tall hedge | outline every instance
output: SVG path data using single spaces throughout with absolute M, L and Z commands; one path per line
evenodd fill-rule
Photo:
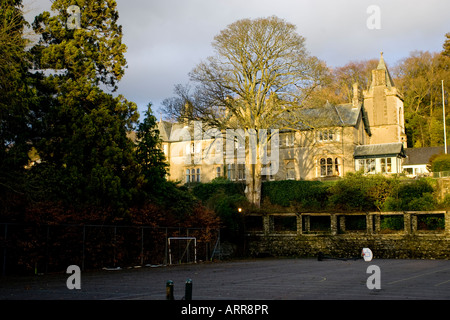
M 285 180 L 283 181 L 267 181 L 262 184 L 262 197 L 263 199 L 267 198 L 272 204 L 287 207 L 293 204 L 298 204 L 305 208 L 318 209 L 326 205 L 327 200 L 329 196 L 329 190 L 328 192 L 329 185 L 323 182 L 317 181 L 305 181 Z

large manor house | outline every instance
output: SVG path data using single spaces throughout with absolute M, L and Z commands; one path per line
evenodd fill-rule
M 403 101 L 392 80 L 384 60 L 382 53 L 378 65 L 372 72 L 371 86 L 362 93 L 363 98 L 359 99 L 358 85 L 353 85 L 353 102 L 336 105 L 327 103 L 319 108 L 312 108 L 303 110 L 307 116 L 319 119 L 313 129 L 308 128 L 291 131 L 286 130 L 279 133 L 278 166 L 276 173 L 263 176 L 263 180 L 319 180 L 342 177 L 347 173 L 362 170 L 366 173 L 374 173 L 393 174 L 402 172 L 402 164 L 406 156 L 406 140 Z M 199 161 L 197 156 L 204 155 L 210 150 L 213 139 L 191 140 L 183 140 L 173 133 L 188 125 L 184 123 L 172 123 L 159 120 L 158 125 L 163 149 L 169 165 L 169 179 L 183 183 L 200 182 L 208 182 L 217 177 L 224 177 L 232 181 L 245 180 L 244 163 L 225 161 L 221 163 Z

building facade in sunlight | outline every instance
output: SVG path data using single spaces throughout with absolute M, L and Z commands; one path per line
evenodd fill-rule
M 276 144 L 271 143 L 267 151 L 269 160 L 266 166 L 273 165 L 277 170 L 263 176 L 263 180 L 320 180 L 341 177 L 347 173 L 362 170 L 367 174 L 378 173 L 389 174 L 402 173 L 402 161 L 405 156 L 406 140 L 403 101 L 394 84 L 381 54 L 380 60 L 376 69 L 372 71 L 372 80 L 369 89 L 364 91 L 362 101 L 358 99 L 358 88 L 356 84 L 353 89 L 353 99 L 351 103 L 334 105 L 329 103 L 317 108 L 302 108 L 302 118 L 307 121 L 298 124 L 298 129 L 293 131 L 285 130 L 279 132 Z M 163 150 L 169 164 L 169 179 L 183 183 L 208 182 L 218 177 L 224 177 L 232 181 L 245 181 L 245 165 L 239 156 L 245 147 L 235 138 L 230 139 L 225 132 L 206 130 L 201 123 L 174 123 L 158 121 Z M 305 123 L 314 123 L 314 127 Z

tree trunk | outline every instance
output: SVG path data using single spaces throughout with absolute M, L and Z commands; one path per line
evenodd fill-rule
M 262 184 L 261 175 L 262 164 L 260 154 L 261 142 L 259 139 L 258 134 L 252 136 L 254 139 L 252 143 L 250 136 L 248 134 L 247 144 L 246 142 L 247 147 L 245 153 L 245 160 L 246 182 L 246 196 L 249 202 L 259 208 L 261 203 L 261 188 Z
M 248 167 L 249 171 L 248 177 L 246 174 L 246 196 L 249 202 L 259 208 L 261 203 L 261 189 L 262 185 L 261 172 L 261 165 L 254 164 L 246 165 L 246 172 Z M 259 167 L 259 169 L 256 168 Z

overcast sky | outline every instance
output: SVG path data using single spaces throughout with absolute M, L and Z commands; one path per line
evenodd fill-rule
M 450 1 L 444 0 L 297 0 L 116 0 L 120 18 L 119 22 L 123 27 L 123 41 L 128 47 L 126 55 L 128 66 L 120 83 L 118 92 L 137 104 L 142 115 L 148 102 L 152 101 L 154 113 L 159 119 L 160 115 L 159 107 L 163 99 L 172 96 L 174 85 L 188 82 L 188 73 L 201 61 L 213 54 L 211 43 L 215 35 L 232 23 L 239 19 L 265 17 L 275 15 L 297 26 L 297 32 L 306 38 L 306 47 L 311 54 L 326 62 L 329 67 L 338 67 L 354 61 L 378 58 L 382 50 L 388 67 L 393 66 L 415 50 L 435 52 L 441 51 L 446 33 L 450 32 Z M 33 10 L 26 17 L 30 22 L 37 13 L 50 10 L 51 0 L 23 0 L 23 4 Z M 379 22 L 377 26 L 376 12 L 368 9 L 372 4 L 380 9 Z

